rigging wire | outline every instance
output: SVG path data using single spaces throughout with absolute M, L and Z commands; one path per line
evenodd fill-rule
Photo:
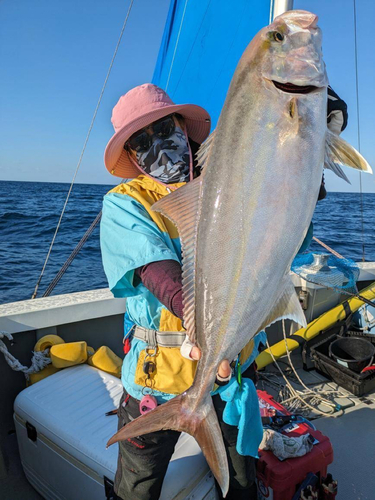
M 102 210 L 100 210 L 96 217 L 84 234 L 81 239 L 78 243 L 65 262 L 56 275 L 50 283 L 45 291 L 42 296 L 43 298 L 49 296 L 71 264 L 93 232 L 96 227 L 101 220 L 102 214 Z M 124 178 L 120 181 L 120 185 L 125 182 Z
M 185 3 L 182 17 L 177 37 L 173 55 L 169 72 L 165 90 L 167 92 L 171 75 L 172 70 L 174 63 L 176 53 L 179 42 L 181 32 L 184 19 L 187 6 L 189 0 L 186 0 Z
M 273 20 L 274 8 L 274 0 L 271 0 L 270 3 L 270 7 L 269 20 L 269 24 L 271 24 Z
M 42 297 L 48 297 L 56 286 L 76 256 L 82 248 L 90 236 L 101 219 L 102 211 L 100 211 L 96 217 L 79 242 L 71 253 L 68 258 L 60 269 L 43 294 Z
M 61 214 L 46 257 L 42 270 L 35 287 L 34 292 L 31 298 L 35 299 L 37 295 L 38 289 L 43 276 L 48 261 L 64 214 L 76 177 L 81 164 L 84 153 L 94 124 L 109 77 L 118 51 L 126 25 L 134 2 L 134 0 L 130 0 L 130 4 L 118 39 L 113 56 L 108 69 L 106 77 L 104 81 L 94 113 L 91 122 L 75 171 Z
M 358 76 L 357 37 L 357 17 L 356 0 L 353 0 L 353 7 L 354 29 L 355 55 L 355 64 L 356 86 L 356 95 L 357 117 L 357 123 L 358 149 L 361 153 L 360 130 L 360 118 L 359 95 L 359 80 Z M 362 171 L 359 172 L 360 194 L 361 220 L 362 242 L 362 261 L 365 262 L 365 249 L 364 226 L 364 215 L 363 202 L 362 179 Z
M 198 29 L 196 32 L 196 34 L 191 46 L 190 50 L 185 59 L 185 63 L 180 75 L 179 79 L 175 87 L 173 92 L 175 93 L 176 92 L 181 80 L 190 57 L 193 50 L 199 34 L 201 28 L 204 22 L 212 0 L 209 0 L 209 1 L 206 7 L 205 11 Z M 182 26 L 183 25 L 181 25 L 180 30 Z

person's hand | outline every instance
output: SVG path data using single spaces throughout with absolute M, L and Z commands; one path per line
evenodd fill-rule
M 221 379 L 226 379 L 231 375 L 232 369 L 231 369 L 229 361 L 226 359 L 224 359 L 219 366 L 218 370 L 218 374 Z M 201 353 L 200 349 L 196 346 L 193 346 L 190 353 L 190 357 L 195 360 L 199 360 L 201 357 Z
M 188 359 L 199 360 L 201 357 L 201 352 L 199 348 L 195 345 L 186 337 L 186 338 L 182 345 L 180 350 L 182 355 L 183 356 Z M 220 380 L 226 381 L 230 379 L 231 373 L 232 371 L 228 360 L 224 359 L 219 366 L 217 374 Z

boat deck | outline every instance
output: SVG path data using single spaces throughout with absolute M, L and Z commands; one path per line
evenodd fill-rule
M 53 333 L 61 336 L 66 341 L 84 340 L 95 349 L 103 345 L 103 332 L 105 332 L 105 344 L 121 356 L 123 314 L 125 309 L 125 300 L 113 298 L 107 289 L 47 298 L 0 306 L 0 329 L 11 332 L 15 337 L 15 343 L 9 347 L 13 355 L 24 364 L 30 365 L 30 354 L 36 341 L 44 335 Z M 327 418 L 313 413 L 314 425 L 331 439 L 334 451 L 334 461 L 328 469 L 338 481 L 338 500 L 375 500 L 375 480 L 373 472 L 375 464 L 375 448 L 374 444 L 375 428 L 375 390 L 363 397 L 356 397 L 314 371 L 307 372 L 302 369 L 300 349 L 292 353 L 292 360 L 300 377 L 308 387 L 318 391 L 326 390 L 339 392 L 334 399 L 344 410 L 343 415 Z M 8 382 L 0 385 L 0 398 L 2 405 L 0 416 L 0 440 L 1 444 L 0 461 L 0 498 L 6 500 L 34 500 L 42 498 L 31 486 L 24 475 L 18 451 L 17 441 L 12 420 L 12 404 L 17 394 L 24 386 L 23 374 L 13 372 L 1 357 L 0 362 L 1 380 Z M 337 304 L 339 298 L 314 287 L 310 291 L 309 320 Z M 270 365 L 262 373 L 258 388 L 276 396 L 284 382 L 274 365 Z M 294 387 L 301 389 L 288 365 L 288 361 L 286 357 L 280 360 L 280 365 Z M 373 274 L 363 277 L 362 288 L 375 279 L 375 263 L 364 270 Z M 267 335 L 271 344 L 282 339 L 282 332 L 271 332 L 272 326 Z M 327 412 L 327 407 L 319 407 Z
M 375 465 L 375 389 L 364 396 L 357 397 L 315 371 L 305 371 L 301 368 L 300 357 L 295 354 L 291 357 L 298 374 L 305 384 L 316 391 L 339 391 L 339 394 L 331 399 L 343 407 L 343 413 L 330 417 L 322 417 L 312 412 L 309 418 L 314 418 L 313 422 L 317 429 L 330 438 L 334 452 L 334 462 L 330 465 L 328 470 L 338 482 L 338 500 L 375 500 L 375 477 L 373 472 Z M 258 388 L 276 396 L 278 392 L 273 385 L 261 377 Z M 283 381 L 275 367 L 271 365 L 263 372 L 270 380 Z M 284 364 L 280 364 L 287 373 L 288 379 L 296 389 L 303 389 Z M 320 409 L 327 412 L 329 408 L 323 405 L 318 405 Z
M 334 451 L 334 462 L 329 466 L 329 470 L 338 482 L 338 500 L 375 500 L 375 480 L 373 472 L 375 464 L 375 448 L 374 444 L 375 428 L 375 390 L 363 397 L 356 397 L 314 371 L 307 372 L 298 367 L 299 359 L 298 355 L 293 355 L 293 359 L 300 377 L 307 386 L 317 391 L 340 391 L 338 395 L 332 399 L 344 408 L 343 415 L 335 417 L 322 417 L 310 414 L 316 427 L 330 438 Z M 42 498 L 29 484 L 24 476 L 19 456 L 16 437 L 15 433 L 10 433 L 3 443 L 7 474 L 2 480 L 0 488 L 1 496 L 4 500 L 36 500 Z M 258 384 L 258 388 L 276 396 L 277 392 L 276 384 L 283 380 L 274 366 L 269 366 L 265 371 Z M 286 365 L 282 364 L 284 372 L 292 384 L 297 389 L 301 389 Z M 327 411 L 327 407 L 321 405 L 320 409 Z

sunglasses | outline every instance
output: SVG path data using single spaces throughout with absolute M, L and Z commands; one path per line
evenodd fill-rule
M 152 145 L 154 136 L 165 139 L 169 137 L 175 130 L 176 126 L 174 118 L 175 115 L 170 115 L 159 120 L 154 122 L 149 126 L 133 134 L 125 144 L 124 149 L 130 147 L 134 152 L 140 153 L 148 151 Z M 148 129 L 151 132 L 147 132 Z

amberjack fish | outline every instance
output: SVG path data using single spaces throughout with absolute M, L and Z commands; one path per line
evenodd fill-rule
M 195 437 L 225 496 L 229 485 L 228 463 L 221 432 L 210 394 L 219 365 L 223 359 L 233 360 L 255 334 L 281 318 L 288 318 L 302 325 L 307 324 L 289 275 L 290 266 L 307 232 L 317 201 L 324 165 L 345 178 L 341 166 L 346 165 L 371 173 L 371 168 L 363 157 L 347 143 L 327 130 L 327 77 L 321 50 L 321 31 L 317 25 L 317 16 L 307 11 L 289 11 L 276 18 L 273 23 L 259 32 L 247 47 L 235 71 L 216 129 L 198 153 L 203 169 L 202 175 L 156 203 L 153 208 L 172 220 L 178 228 L 182 244 L 184 323 L 190 339 L 200 347 L 202 354 L 193 384 L 187 391 L 126 425 L 109 440 L 108 445 L 132 437 L 164 429 L 184 431 Z

